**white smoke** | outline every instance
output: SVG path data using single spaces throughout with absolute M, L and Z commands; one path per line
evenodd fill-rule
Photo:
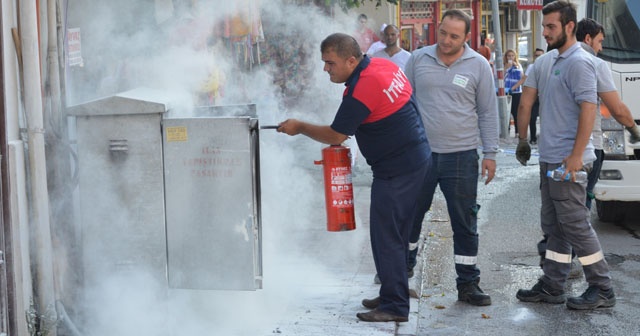
M 199 1 L 193 10 L 185 12 L 167 0 L 147 4 L 154 20 L 135 18 L 140 6 L 120 0 L 112 2 L 94 2 L 98 8 L 78 8 L 70 13 L 69 25 L 82 25 L 85 66 L 68 70 L 70 105 L 140 87 L 147 87 L 165 91 L 187 117 L 194 106 L 202 105 L 194 94 L 215 70 L 220 89 L 215 100 L 215 105 L 256 104 L 261 125 L 273 125 L 287 118 L 297 118 L 319 124 L 330 124 L 340 102 L 343 86 L 331 83 L 324 72 L 319 49 L 320 41 L 333 32 L 351 32 L 355 18 L 336 9 L 333 18 L 309 6 L 301 6 L 285 0 L 265 1 Z M 353 232 L 336 234 L 326 232 L 321 166 L 313 166 L 313 160 L 320 160 L 322 145 L 302 136 L 291 137 L 264 129 L 261 133 L 262 213 L 264 288 L 256 291 L 213 291 L 169 289 L 166 284 L 138 269 L 105 277 L 98 286 L 86 289 L 84 305 L 75 309 L 84 318 L 76 321 L 84 334 L 97 336 L 108 335 L 132 336 L 147 335 L 249 335 L 268 334 L 285 312 L 290 302 L 308 296 L 306 283 L 311 281 L 333 282 L 336 276 L 328 270 L 330 262 L 359 252 L 369 236 L 361 228 Z M 247 63 L 247 55 L 235 53 L 228 41 L 193 29 L 179 41 L 167 41 L 182 19 L 196 20 L 194 26 L 209 32 L 224 20 L 239 13 L 246 13 L 247 8 L 261 14 L 265 38 L 260 44 L 279 47 L 280 57 L 306 63 L 276 64 L 254 60 Z M 308 251 L 319 235 L 333 235 L 324 255 L 319 256 Z M 291 78 L 281 78 L 288 66 L 290 71 Z

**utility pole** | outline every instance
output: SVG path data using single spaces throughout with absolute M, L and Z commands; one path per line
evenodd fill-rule
M 55 303 L 53 259 L 50 220 L 49 197 L 47 185 L 47 177 L 43 113 L 43 103 L 41 91 L 41 77 L 38 38 L 37 9 L 35 1 L 20 1 L 19 12 L 19 26 L 22 55 L 24 91 L 23 98 L 28 138 L 28 170 L 30 185 L 30 212 L 31 258 L 34 283 L 34 311 L 30 311 L 28 315 L 32 319 L 27 323 L 33 323 L 34 327 L 32 331 L 42 335 L 57 336 L 55 323 L 57 319 Z
M 498 0 L 491 0 L 493 23 L 493 27 L 495 38 L 495 59 L 494 66 L 496 67 L 498 87 L 498 104 L 500 128 L 500 138 L 508 138 L 509 134 L 509 129 L 510 113 L 507 102 L 507 97 L 505 96 L 504 79 L 504 67 L 501 36 L 502 37 L 501 30 L 499 8 Z

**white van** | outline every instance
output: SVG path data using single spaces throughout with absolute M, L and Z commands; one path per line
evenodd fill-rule
M 630 109 L 636 124 L 640 124 L 640 37 L 640 1 L 612 0 L 605 1 L 589 0 L 587 7 L 587 16 L 599 22 L 604 26 L 606 37 L 603 44 L 604 49 L 597 55 L 610 64 L 613 77 L 623 101 Z M 640 143 L 633 144 L 629 143 L 629 134 L 625 131 L 624 127 L 612 118 L 603 118 L 602 122 L 603 138 L 603 147 L 605 156 L 599 180 L 595 186 L 594 191 L 598 216 L 603 221 L 620 221 L 624 219 L 631 206 L 640 206 Z

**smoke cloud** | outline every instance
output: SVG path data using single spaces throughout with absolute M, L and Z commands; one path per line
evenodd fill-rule
M 141 87 L 156 89 L 165 92 L 174 114 L 189 117 L 197 106 L 247 104 L 256 104 L 261 125 L 273 125 L 287 118 L 297 118 L 320 124 L 330 124 L 340 102 L 343 86 L 331 83 L 323 69 L 319 49 L 320 41 L 333 32 L 352 32 L 357 14 L 348 15 L 337 9 L 329 16 L 321 9 L 285 0 L 261 1 L 253 0 L 231 1 L 207 0 L 178 2 L 169 0 L 141 1 L 116 0 L 108 1 L 67 2 L 67 28 L 81 28 L 83 66 L 67 67 L 67 103 L 73 105 Z M 362 230 L 337 234 L 326 232 L 321 167 L 312 165 L 320 156 L 323 145 L 303 136 L 291 137 L 264 129 L 260 134 L 262 194 L 263 289 L 255 291 L 220 291 L 169 289 L 166 283 L 141 269 L 127 268 L 121 272 L 109 274 L 83 291 L 83 303 L 73 309 L 79 329 L 87 335 L 250 335 L 269 334 L 292 303 L 318 293 L 309 293 L 308 282 L 337 282 L 339 276 L 331 272 L 332 262 L 338 262 L 360 252 L 368 241 L 368 234 Z M 236 18 L 246 24 L 247 34 L 242 38 L 229 37 Z M 125 199 L 110 201 L 120 216 L 135 216 L 121 209 L 128 206 Z M 316 253 L 318 237 L 332 234 L 322 256 Z M 126 243 L 118 246 L 126 250 Z

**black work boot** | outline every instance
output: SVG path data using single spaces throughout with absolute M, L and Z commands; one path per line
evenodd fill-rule
M 589 286 L 587 290 L 579 297 L 571 297 L 567 299 L 566 305 L 568 308 L 580 310 L 593 309 L 601 307 L 605 308 L 614 306 L 616 302 L 615 294 L 612 288 L 604 290 L 599 287 L 595 286 Z
M 380 298 L 379 296 L 373 299 L 363 299 L 362 301 L 362 305 L 367 308 L 371 309 L 375 309 L 379 306 L 380 302 Z
M 522 289 L 518 290 L 516 296 L 520 301 L 527 302 L 543 302 L 556 304 L 560 304 L 565 302 L 566 298 L 563 290 L 554 289 L 547 285 L 541 280 L 537 280 L 539 281 L 530 289 Z
M 375 309 L 368 312 L 362 313 L 358 313 L 356 314 L 359 319 L 365 322 L 407 322 L 409 317 L 395 315 Z
M 482 291 L 478 285 L 479 281 L 475 281 L 473 282 L 465 283 L 457 285 L 458 295 L 458 300 L 461 301 L 466 302 L 472 305 L 479 306 L 484 306 L 491 305 L 491 300 L 490 296 Z

